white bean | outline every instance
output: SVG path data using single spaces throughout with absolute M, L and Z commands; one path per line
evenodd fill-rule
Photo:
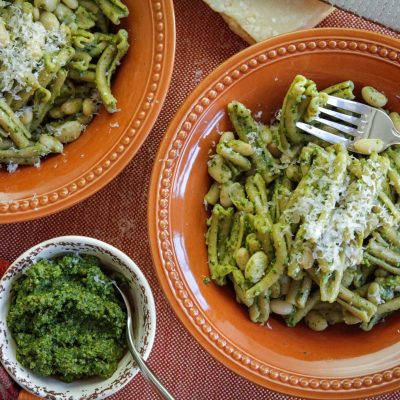
M 1 17 L 0 18 L 0 48 L 3 48 L 10 44 L 10 38 L 9 33 L 6 28 L 4 23 Z
M 369 301 L 376 305 L 383 303 L 380 293 L 380 285 L 376 282 L 372 282 L 369 286 L 368 288 L 367 297 Z
M 40 17 L 40 11 L 37 7 L 33 7 L 32 13 L 33 19 L 34 21 L 38 21 Z
M 33 118 L 33 112 L 31 107 L 27 107 L 25 108 L 24 108 L 22 113 L 19 117 L 20 121 L 25 125 L 29 125 Z
M 84 126 L 78 122 L 76 121 L 68 121 L 56 128 L 55 134 L 53 135 L 63 143 L 68 143 L 73 141 L 77 139 L 80 135 L 83 130 Z
M 261 130 L 260 136 L 263 142 L 267 145 L 271 143 L 273 139 L 271 130 L 265 126 L 263 126 Z
M 60 26 L 60 24 L 57 18 L 53 13 L 46 11 L 42 11 L 40 15 L 40 21 L 45 28 L 45 29 L 49 31 L 52 30 L 58 30 Z
M 294 309 L 293 305 L 283 300 L 271 300 L 270 303 L 270 307 L 271 311 L 277 314 L 282 315 L 288 315 L 292 313 Z
M 49 12 L 53 12 L 56 8 L 59 3 L 59 0 L 34 0 L 34 6 L 40 9 L 43 9 Z
M 206 205 L 209 204 L 214 205 L 218 202 L 220 195 L 220 190 L 219 186 L 215 181 L 211 186 L 204 198 Z
M 213 158 L 208 161 L 208 172 L 211 177 L 216 181 L 220 183 L 223 183 L 229 181 L 232 177 L 232 173 L 228 166 L 225 163 L 223 159 L 220 155 L 216 154 Z
M 82 99 L 76 98 L 77 99 L 72 99 L 65 102 L 60 106 L 61 112 L 66 115 L 72 115 L 77 113 L 81 110 L 82 106 Z
M 78 0 L 62 0 L 63 3 L 68 7 L 73 10 L 77 9 L 79 5 L 79 4 Z
M 72 19 L 71 17 L 75 16 L 74 15 L 73 11 L 64 5 L 65 4 L 60 3 L 57 7 L 54 13 L 59 20 L 60 21 L 64 21 L 68 18 Z
M 227 131 L 221 135 L 219 142 L 221 143 L 224 142 L 228 142 L 235 139 L 235 136 L 233 132 Z
M 382 140 L 380 139 L 359 139 L 354 142 L 353 146 L 355 151 L 356 151 L 362 154 L 370 154 L 373 152 L 377 152 L 377 153 L 381 152 L 384 148 L 384 144 Z
M 287 167 L 286 171 L 286 175 L 288 179 L 295 182 L 299 182 L 302 178 L 302 177 L 299 165 L 291 164 Z
M 42 134 L 39 138 L 39 142 L 43 145 L 47 147 L 51 152 L 56 153 L 62 153 L 63 149 L 63 144 L 57 139 L 52 136 L 46 134 Z
M 240 270 L 244 271 L 247 263 L 250 257 L 250 255 L 247 249 L 243 247 L 241 247 L 236 251 L 235 258 L 236 263 Z
M 366 103 L 374 107 L 379 108 L 384 107 L 386 104 L 388 100 L 386 96 L 373 87 L 371 86 L 366 86 L 362 88 L 361 93 L 363 98 Z
M 327 320 L 318 312 L 314 310 L 311 310 L 305 317 L 305 321 L 309 327 L 313 330 L 317 331 L 321 331 L 325 330 L 328 326 Z
M 343 312 L 344 318 L 344 322 L 348 325 L 352 325 L 357 324 L 363 322 L 358 318 L 354 316 L 354 315 L 347 311 L 345 311 Z
M 399 113 L 395 112 L 391 112 L 389 115 L 396 129 L 400 132 L 400 117 Z
M 223 207 L 227 208 L 231 206 L 233 204 L 231 199 L 229 195 L 229 188 L 230 184 L 228 183 L 229 184 L 224 184 L 221 186 L 220 193 L 220 202 Z
M 250 282 L 255 283 L 259 281 L 262 277 L 267 266 L 268 262 L 268 258 L 264 252 L 258 251 L 252 255 L 246 265 L 244 275 Z
M 244 156 L 249 156 L 253 154 L 254 150 L 250 144 L 242 141 L 243 140 L 232 140 L 228 142 L 228 146 L 238 153 Z
M 96 109 L 96 106 L 93 100 L 89 98 L 85 98 L 83 101 L 82 106 L 82 113 L 86 116 L 91 116 L 95 113 Z

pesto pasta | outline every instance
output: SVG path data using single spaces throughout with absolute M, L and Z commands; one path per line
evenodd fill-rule
M 236 294 L 236 300 L 248 307 L 250 319 L 256 323 L 266 324 L 271 313 L 281 315 L 288 326 L 294 326 L 302 320 L 313 330 L 320 331 L 335 323 L 358 324 L 364 330 L 369 330 L 387 315 L 400 308 L 400 148 L 395 146 L 378 155 L 375 151 L 365 156 L 348 153 L 342 144 L 331 145 L 299 131 L 295 124 L 301 119 L 315 125 L 319 107 L 326 106 L 326 94 L 353 99 L 353 82 L 347 81 L 319 91 L 313 81 L 299 74 L 294 79 L 286 95 L 277 121 L 268 126 L 256 121 L 249 109 L 235 100 L 226 107 L 234 130 L 222 134 L 214 155 L 208 160 L 208 172 L 214 181 L 204 199 L 206 205 L 211 207 L 206 239 L 210 277 L 218 285 L 232 284 Z M 368 87 L 362 92 L 382 100 L 375 88 Z M 391 113 L 394 120 L 398 113 Z
M 110 87 L 111 78 L 129 48 L 127 31 L 123 29 L 111 29 L 111 24 L 118 25 L 121 19 L 129 15 L 128 8 L 119 0 L 0 0 L 0 163 L 8 164 L 8 171 L 14 171 L 18 165 L 39 165 L 41 157 L 51 153 L 63 153 L 63 145 L 77 139 L 91 121 L 102 103 L 109 113 L 118 112 L 116 99 L 112 94 Z

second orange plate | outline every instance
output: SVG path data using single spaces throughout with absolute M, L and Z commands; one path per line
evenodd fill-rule
M 240 100 L 267 123 L 282 104 L 283 98 L 295 74 L 302 74 L 315 81 L 321 88 L 350 78 L 358 89 L 367 84 L 384 91 L 389 100 L 388 108 L 400 112 L 399 90 L 400 74 L 400 44 L 398 40 L 370 32 L 341 29 L 315 29 L 281 36 L 250 47 L 228 60 L 203 81 L 187 100 L 176 115 L 165 136 L 156 159 L 151 182 L 149 209 L 149 224 L 152 252 L 158 277 L 165 293 L 176 314 L 196 340 L 214 357 L 236 373 L 262 386 L 288 394 L 317 399 L 355 399 L 400 389 L 400 317 L 398 313 L 377 326 L 370 332 L 363 332 L 359 328 L 338 324 L 322 332 L 315 332 L 302 325 L 290 329 L 273 316 L 265 327 L 251 323 L 245 308 L 236 303 L 233 292 L 212 284 L 205 285 L 202 280 L 208 275 L 207 252 L 204 242 L 207 213 L 202 202 L 210 182 L 207 172 L 207 162 L 212 145 L 219 137 L 218 132 L 230 129 L 225 107 L 231 100 Z

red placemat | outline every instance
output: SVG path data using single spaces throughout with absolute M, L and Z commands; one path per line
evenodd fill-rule
M 199 0 L 175 0 L 177 31 L 177 47 L 175 67 L 170 90 L 164 106 L 152 132 L 135 158 L 121 174 L 105 188 L 89 199 L 74 207 L 61 213 L 35 221 L 0 227 L 0 257 L 13 260 L 25 250 L 42 241 L 60 235 L 76 234 L 94 237 L 107 242 L 121 249 L 135 260 L 148 279 L 155 298 L 157 313 L 157 334 L 148 363 L 178 400 L 230 399 L 261 399 L 286 400 L 291 398 L 259 387 L 236 375 L 216 361 L 202 349 L 180 324 L 164 297 L 159 285 L 153 267 L 149 247 L 147 231 L 147 193 L 152 166 L 158 146 L 169 122 L 184 99 L 203 78 L 223 61 L 248 45 L 231 32 L 222 19 Z M 399 34 L 390 31 L 376 24 L 372 24 L 343 11 L 334 11 L 320 26 L 352 27 L 373 30 L 400 38 Z M 111 397 L 110 400 L 154 400 L 159 399 L 139 373 L 127 387 Z M 0 394 L 3 400 L 16 400 L 17 392 L 11 381 L 0 368 Z M 381 400 L 400 400 L 400 392 L 375 398 Z M 32 398 L 24 395 L 25 399 Z

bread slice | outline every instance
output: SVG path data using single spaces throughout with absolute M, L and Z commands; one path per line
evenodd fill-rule
M 333 11 L 333 7 L 318 0 L 204 0 L 213 10 L 221 14 L 232 30 L 250 44 L 264 40 L 273 36 L 297 30 L 310 28 L 315 26 Z

